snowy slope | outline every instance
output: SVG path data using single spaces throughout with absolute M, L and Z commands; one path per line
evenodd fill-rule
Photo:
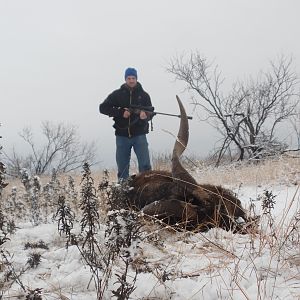
M 245 207 L 249 208 L 251 203 L 255 205 L 256 212 L 261 214 L 261 201 L 256 200 L 267 190 L 273 192 L 275 203 L 271 215 L 274 222 L 270 227 L 270 216 L 262 216 L 258 231 L 245 235 L 233 234 L 220 229 L 213 229 L 204 233 L 178 232 L 155 225 L 144 226 L 143 240 L 138 246 L 131 249 L 134 261 L 130 267 L 127 281 L 131 281 L 135 274 L 133 266 L 138 269 L 134 290 L 129 299 L 300 299 L 300 276 L 299 219 L 300 195 L 299 186 L 270 185 L 261 187 L 245 186 L 238 190 L 238 195 Z M 25 298 L 29 290 L 41 289 L 42 299 L 96 299 L 95 285 L 91 277 L 90 269 L 83 261 L 77 247 L 73 244 L 66 249 L 66 237 L 59 235 L 55 220 L 35 227 L 29 222 L 17 222 L 18 229 L 3 246 L 6 259 L 2 258 L 1 279 L 3 299 L 17 299 L 21 294 Z M 122 272 L 124 261 L 115 259 L 112 271 L 112 277 L 104 294 L 104 299 L 112 299 L 111 291 L 117 287 L 115 274 Z M 8 261 L 21 282 L 26 291 L 23 290 L 18 280 L 3 282 L 3 277 L 8 268 Z M 30 269 L 27 262 L 29 256 L 33 252 L 41 253 L 41 263 Z M 37 243 L 42 240 L 50 249 L 33 248 L 23 249 L 26 243 Z M 104 236 L 105 224 L 102 224 L 98 236 L 100 244 L 104 244 Z M 76 223 L 75 230 L 79 231 L 79 225 Z

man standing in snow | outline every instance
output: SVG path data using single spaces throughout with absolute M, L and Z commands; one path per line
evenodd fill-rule
M 148 122 L 151 118 L 151 113 L 141 110 L 134 114 L 130 108 L 131 105 L 152 107 L 150 96 L 145 92 L 141 85 L 137 80 L 137 71 L 133 68 L 127 68 L 125 72 L 125 83 L 118 89 L 112 92 L 99 107 L 100 113 L 113 117 L 116 139 L 116 159 L 118 170 L 118 180 L 127 179 L 129 176 L 129 169 L 132 147 L 138 159 L 139 172 L 151 170 L 151 166 L 147 139 L 146 135 L 149 131 L 149 126 Z

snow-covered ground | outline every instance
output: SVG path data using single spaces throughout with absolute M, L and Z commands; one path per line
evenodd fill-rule
M 129 250 L 134 252 L 126 281 L 131 282 L 135 276 L 134 267 L 138 270 L 134 290 L 131 294 L 130 299 L 253 299 L 300 299 L 300 196 L 299 185 L 290 185 L 270 184 L 261 186 L 248 185 L 242 186 L 235 190 L 245 207 L 261 215 L 261 221 L 257 229 L 248 234 L 242 235 L 218 229 L 212 229 L 204 233 L 180 232 L 154 225 L 144 226 L 143 239 L 136 248 Z M 90 268 L 85 264 L 77 247 L 73 244 L 66 248 L 66 237 L 59 235 L 57 222 L 49 220 L 47 224 L 34 226 L 29 222 L 17 222 L 17 229 L 2 246 L 3 252 L 0 262 L 0 289 L 2 289 L 2 299 L 24 299 L 30 290 L 41 289 L 42 299 L 68 299 L 77 300 L 96 299 L 96 291 Z M 103 299 L 113 299 L 111 291 L 116 290 L 118 285 L 116 274 L 121 274 L 125 263 L 120 259 L 115 259 L 112 268 L 112 273 Z M 264 215 L 261 206 L 266 191 L 270 191 L 275 203 L 270 214 Z M 33 252 L 41 254 L 41 262 L 31 269 L 27 262 L 29 257 Z M 26 243 L 38 244 L 41 240 L 49 249 L 24 247 Z M 104 240 L 105 224 L 101 224 L 98 236 L 101 245 Z M 4 280 L 5 275 L 10 270 L 15 274 Z

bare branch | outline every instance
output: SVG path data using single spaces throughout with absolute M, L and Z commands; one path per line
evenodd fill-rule
M 94 143 L 79 143 L 80 139 L 76 127 L 72 125 L 65 125 L 64 123 L 54 124 L 48 121 L 42 123 L 42 132 L 46 142 L 44 144 L 34 142 L 33 135 L 31 129 L 25 127 L 20 135 L 23 139 L 30 147 L 31 151 L 29 155 L 24 158 L 16 153 L 15 149 L 10 157 L 6 153 L 8 164 L 8 168 L 18 173 L 20 169 L 25 168 L 30 170 L 34 174 L 41 175 L 39 174 L 50 173 L 54 169 L 58 172 L 67 172 L 82 167 L 83 163 L 88 161 L 91 165 L 96 163 L 95 160 L 96 147 Z
M 267 72 L 261 72 L 256 80 L 251 79 L 245 83 L 238 82 L 234 84 L 230 93 L 225 97 L 221 92 L 221 88 L 224 80 L 218 70 L 217 66 L 213 67 L 199 52 L 191 53 L 189 57 L 180 56 L 172 59 L 167 69 L 167 71 L 174 75 L 176 80 L 180 80 L 186 83 L 186 89 L 200 97 L 193 96 L 194 109 L 199 108 L 207 115 L 201 119 L 205 119 L 220 132 L 224 136 L 223 143 L 219 151 L 219 161 L 224 153 L 224 149 L 230 150 L 229 146 L 233 142 L 236 148 L 239 152 L 239 159 L 244 159 L 245 151 L 247 152 L 249 158 L 253 157 L 256 158 L 260 156 L 267 147 L 272 147 L 277 148 L 281 151 L 287 146 L 276 138 L 276 130 L 279 124 L 288 119 L 296 114 L 296 108 L 299 107 L 300 96 L 297 88 L 299 83 L 296 74 L 291 71 L 292 59 L 287 58 L 282 55 L 276 62 L 270 62 L 271 69 Z

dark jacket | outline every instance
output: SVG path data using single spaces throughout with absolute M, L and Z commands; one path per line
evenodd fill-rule
M 133 90 L 130 90 L 128 86 L 124 84 L 118 89 L 113 92 L 106 98 L 104 102 L 100 104 L 99 109 L 100 113 L 113 117 L 114 123 L 113 127 L 115 128 L 115 135 L 130 137 L 149 133 L 149 125 L 148 123 L 149 119 L 143 120 L 140 119 L 138 114 L 131 113 L 130 118 L 123 118 L 124 108 L 129 108 L 130 105 L 148 106 L 152 106 L 150 97 L 147 92 L 144 91 L 139 81 L 136 86 Z

